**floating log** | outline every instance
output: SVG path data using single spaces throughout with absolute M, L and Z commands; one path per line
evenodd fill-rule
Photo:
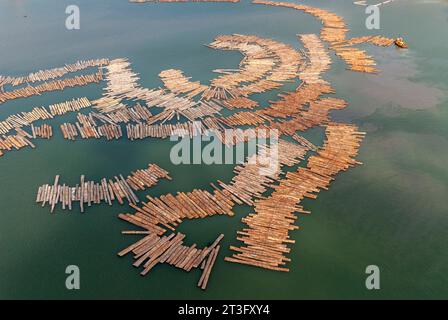
M 198 287 L 201 287 L 202 290 L 205 290 L 207 286 L 209 278 L 211 272 L 217 257 L 218 253 L 220 249 L 220 246 L 218 246 L 214 249 L 213 249 L 208 258 L 204 266 L 204 270 L 202 275 L 198 283 Z

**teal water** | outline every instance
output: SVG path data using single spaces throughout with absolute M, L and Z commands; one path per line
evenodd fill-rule
M 51 182 L 55 174 L 61 174 L 64 182 L 74 184 L 82 173 L 92 179 L 123 173 L 155 163 L 170 171 L 173 181 L 163 181 L 148 192 L 153 195 L 208 187 L 209 182 L 219 179 L 227 181 L 232 177 L 232 166 L 173 166 L 168 159 L 171 141 L 148 140 L 130 143 L 123 139 L 115 142 L 93 141 L 66 142 L 58 133 L 51 141 L 38 141 L 36 149 L 10 153 L 0 159 L 0 299 L 19 298 L 132 298 L 145 299 L 186 298 L 209 299 L 268 298 L 273 299 L 344 298 L 376 299 L 381 298 L 448 298 L 448 258 L 445 251 L 448 240 L 448 206 L 445 199 L 448 189 L 448 99 L 447 95 L 448 53 L 448 1 L 397 1 L 381 10 L 381 31 L 372 32 L 365 29 L 363 8 L 346 1 L 303 1 L 303 3 L 331 10 L 345 18 L 352 37 L 377 33 L 392 37 L 403 35 L 411 46 L 410 50 L 365 47 L 375 57 L 382 72 L 377 76 L 349 72 L 333 54 L 333 68 L 325 76 L 334 86 L 339 97 L 349 101 L 349 108 L 333 113 L 336 120 L 355 123 L 368 133 L 360 150 L 359 160 L 365 164 L 340 175 L 327 191 L 320 194 L 317 200 L 306 200 L 303 205 L 313 214 L 299 218 L 301 229 L 291 234 L 297 243 L 292 247 L 290 273 L 280 273 L 223 262 L 223 257 L 230 254 L 227 248 L 238 243 L 235 239 L 236 231 L 243 227 L 239 219 L 252 210 L 246 206 L 236 207 L 236 217 L 220 217 L 184 222 L 179 230 L 187 234 L 188 243 L 207 244 L 224 232 L 223 250 L 213 272 L 206 293 L 195 287 L 200 275 L 198 270 L 187 273 L 160 264 L 144 279 L 131 265 L 131 257 L 118 258 L 115 253 L 138 238 L 119 234 L 130 227 L 116 216 L 129 208 L 116 205 L 89 208 L 86 213 L 57 211 L 54 215 L 34 203 L 37 186 Z M 295 36 L 299 33 L 318 33 L 321 25 L 315 18 L 291 9 L 257 6 L 245 1 L 238 4 L 131 4 L 124 0 L 75 1 L 81 8 L 81 31 L 65 30 L 65 8 L 74 1 L 50 0 L 34 1 L 6 0 L 0 3 L 0 75 L 18 75 L 41 69 L 61 66 L 79 59 L 127 57 L 140 75 L 142 86 L 152 87 L 161 85 L 157 75 L 162 69 L 179 68 L 192 78 L 205 82 L 214 77 L 212 70 L 218 68 L 235 68 L 241 58 L 240 53 L 215 51 L 203 46 L 221 34 L 242 33 L 272 38 L 302 48 Z M 100 97 L 102 87 L 98 85 L 83 87 L 0 104 L 0 120 L 15 113 L 81 96 Z M 78 292 L 65 289 L 66 265 L 77 264 L 81 270 L 81 288 Z M 381 269 L 381 290 L 370 291 L 365 288 L 365 268 L 373 263 Z M 263 105 L 276 96 L 274 92 L 257 97 Z M 307 134 L 318 142 L 322 133 L 315 130 Z M 73 118 L 68 116 L 53 122 L 53 126 Z

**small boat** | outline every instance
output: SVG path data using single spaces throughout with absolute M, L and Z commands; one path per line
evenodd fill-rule
M 408 48 L 408 47 L 404 40 L 402 39 L 404 38 L 399 37 L 401 38 L 398 38 L 394 41 L 395 45 L 401 48 Z

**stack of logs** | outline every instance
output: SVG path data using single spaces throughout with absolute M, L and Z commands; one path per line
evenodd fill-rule
M 240 35 L 234 34 L 235 35 L 221 36 L 216 38 L 214 42 L 210 44 L 210 48 L 225 50 L 240 50 L 245 56 L 240 65 L 238 72 L 225 74 L 211 81 L 211 86 L 204 93 L 202 97 L 207 100 L 214 98 L 223 100 L 230 99 L 234 99 L 242 96 L 246 97 L 251 94 L 264 92 L 281 86 L 281 82 L 290 81 L 294 79 L 298 72 L 301 56 L 294 48 L 285 44 L 270 39 L 266 39 L 255 36 Z
M 27 138 L 30 138 L 29 134 L 23 134 L 26 132 L 21 132 L 14 135 L 2 136 L 0 138 L 0 156 L 4 156 L 4 151 L 18 150 L 28 146 L 35 148 L 35 145 Z
M 0 134 L 5 134 L 14 128 L 18 128 L 31 125 L 33 123 L 39 120 L 43 120 L 52 119 L 56 116 L 62 115 L 68 112 L 77 111 L 83 108 L 89 107 L 91 105 L 89 100 L 84 97 L 83 98 L 75 99 L 57 104 L 51 105 L 48 107 L 49 111 L 44 107 L 37 107 L 33 108 L 31 112 L 22 112 L 19 114 L 10 115 L 6 120 L 0 122 Z
M 304 83 L 311 84 L 319 83 L 328 85 L 328 83 L 320 78 L 320 75 L 324 72 L 328 70 L 331 63 L 331 60 L 323 44 L 317 35 L 311 34 L 306 35 L 301 35 L 300 38 L 304 45 L 307 50 L 307 55 L 309 58 L 309 62 L 305 69 L 299 73 L 299 77 Z
M 48 204 L 51 208 L 52 213 L 56 205 L 60 203 L 64 211 L 67 207 L 71 211 L 73 202 L 80 202 L 81 212 L 84 212 L 84 205 L 86 202 L 89 207 L 93 204 L 100 204 L 102 200 L 112 206 L 112 201 L 117 200 L 119 204 L 123 204 L 125 199 L 132 204 L 137 204 L 139 200 L 135 194 L 134 191 L 147 189 L 156 184 L 160 178 L 165 178 L 171 180 L 167 171 L 154 164 L 150 164 L 147 169 L 143 169 L 132 173 L 125 180 L 120 173 L 119 177 L 115 176 L 113 181 L 112 179 L 106 180 L 104 177 L 101 182 L 85 181 L 84 175 L 81 175 L 80 184 L 73 187 L 59 184 L 59 175 L 56 176 L 53 186 L 46 184 L 39 187 L 36 199 L 36 203 L 42 203 L 42 207 Z
M 92 105 L 90 101 L 85 97 L 81 97 L 83 98 L 74 99 L 70 101 L 67 101 L 49 106 L 50 113 L 54 116 L 58 115 L 62 115 L 67 113 L 69 112 L 73 112 L 78 111 L 84 108 L 90 107 Z
M 365 51 L 352 47 L 353 44 L 357 44 L 367 42 L 377 45 L 384 46 L 389 46 L 393 44 L 393 40 L 381 36 L 356 38 L 350 40 L 346 39 L 347 32 L 349 31 L 343 18 L 329 11 L 322 9 L 305 5 L 286 2 L 277 2 L 262 0 L 254 0 L 253 3 L 274 6 L 278 6 L 292 8 L 308 13 L 319 19 L 323 23 L 323 27 L 321 31 L 321 38 L 329 43 L 336 54 L 346 62 L 352 71 L 371 73 L 378 72 L 374 66 L 375 62 L 371 56 L 367 55 Z
M 162 71 L 159 75 L 166 88 L 172 92 L 176 94 L 185 94 L 187 97 L 192 98 L 197 95 L 201 93 L 207 89 L 207 86 L 201 85 L 199 81 L 193 82 L 190 81 L 191 78 L 184 75 L 182 71 L 173 69 L 171 69 Z
M 272 151 L 266 146 L 260 148 L 258 154 L 259 158 L 252 156 L 242 165 L 235 169 L 236 175 L 229 184 L 217 181 L 222 190 L 213 184 L 214 192 L 195 189 L 191 192 L 178 192 L 177 195 L 168 194 L 155 198 L 147 195 L 148 202 L 144 203 L 139 207 L 133 204 L 129 205 L 136 210 L 134 214 L 119 214 L 120 218 L 144 229 L 161 234 L 167 229 L 173 230 L 184 219 L 204 218 L 218 214 L 233 215 L 232 209 L 236 203 L 252 205 L 253 199 L 261 196 L 278 178 L 281 172 L 280 165 L 292 166 L 298 163 L 304 156 L 306 149 L 296 144 L 279 139 L 277 147 L 271 146 Z M 272 160 L 275 165 L 272 169 L 272 163 L 266 163 L 262 160 Z
M 63 67 L 37 71 L 26 76 L 14 77 L 4 77 L 0 76 L 0 87 L 4 85 L 9 84 L 13 86 L 17 86 L 25 83 L 29 83 L 45 81 L 62 77 L 68 73 L 72 73 L 76 72 L 92 67 L 98 67 L 106 65 L 109 63 L 109 59 L 93 59 L 95 60 L 78 61 L 72 64 L 68 64 Z
M 34 139 L 37 138 L 49 139 L 52 137 L 53 133 L 52 128 L 50 125 L 44 124 L 41 126 L 35 126 L 31 125 L 32 135 Z
M 291 260 L 284 255 L 290 252 L 288 245 L 295 242 L 289 238 L 289 231 L 297 229 L 294 223 L 297 218 L 294 212 L 307 213 L 299 204 L 305 197 L 314 199 L 317 197 L 316 193 L 323 189 L 326 190 L 336 174 L 360 163 L 353 159 L 357 154 L 364 133 L 358 132 L 356 126 L 343 124 L 330 123 L 326 129 L 327 138 L 323 147 L 316 156 L 311 156 L 306 168 L 300 168 L 295 172 L 288 172 L 285 179 L 281 180 L 279 184 L 272 187 L 276 190 L 267 198 L 256 200 L 255 205 L 255 213 L 250 214 L 242 220 L 248 227 L 238 232 L 237 239 L 243 242 L 244 246 L 236 247 L 231 245 L 230 249 L 237 252 L 230 257 L 225 257 L 226 261 L 250 265 L 278 271 L 290 271 L 284 265 Z
M 34 86 L 28 85 L 25 87 L 14 90 L 13 91 L 3 92 L 0 91 L 0 103 L 3 103 L 9 100 L 28 97 L 35 95 L 40 95 L 41 93 L 59 90 L 64 90 L 65 88 L 69 88 L 79 86 L 84 86 L 93 83 L 97 83 L 103 80 L 103 74 L 101 68 L 97 73 L 77 76 L 60 80 L 54 80 L 49 82 L 45 82 L 39 85 Z
M 195 244 L 188 246 L 184 245 L 183 242 L 185 235 L 181 233 L 172 234 L 160 237 L 154 233 L 150 233 L 145 237 L 119 252 L 118 256 L 122 257 L 132 252 L 134 260 L 133 266 L 138 267 L 143 266 L 142 276 L 148 274 L 151 269 L 160 263 L 166 263 L 188 272 L 195 268 L 201 268 L 203 272 L 199 281 L 198 285 L 201 289 L 205 290 L 220 248 L 219 243 L 225 235 L 221 234 L 210 247 L 206 247 L 202 249 L 197 249 Z

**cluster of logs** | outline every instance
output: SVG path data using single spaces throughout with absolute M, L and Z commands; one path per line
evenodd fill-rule
M 72 112 L 76 112 L 84 108 L 90 107 L 92 105 L 90 101 L 85 97 L 81 97 L 83 98 L 74 99 L 70 101 L 66 101 L 61 103 L 50 105 L 49 108 L 50 112 L 53 116 L 67 114 L 65 113 Z
M 134 107 L 125 107 L 123 104 L 123 108 L 117 110 L 106 114 L 98 113 L 91 113 L 94 117 L 101 121 L 105 123 L 113 124 L 133 122 L 139 123 L 140 122 L 146 122 L 151 121 L 152 115 L 148 108 L 137 103 Z
M 44 107 L 37 107 L 33 108 L 30 112 L 21 112 L 20 114 L 16 114 L 8 116 L 4 121 L 0 121 L 0 134 L 5 134 L 14 128 L 18 128 L 31 125 L 34 122 L 40 120 L 52 119 L 56 116 L 62 115 L 68 112 L 77 111 L 83 108 L 89 107 L 91 105 L 89 100 L 85 97 L 83 98 L 75 99 L 57 104 L 51 105 L 49 106 L 48 110 Z
M 195 268 L 201 268 L 203 272 L 199 281 L 198 286 L 205 291 L 214 264 L 216 260 L 220 247 L 219 242 L 223 239 L 224 235 L 222 234 L 215 240 L 211 246 L 201 249 L 197 249 L 195 244 L 188 246 L 184 245 L 183 242 L 185 235 L 181 233 L 173 233 L 168 236 L 161 236 L 151 233 L 118 253 L 120 257 L 132 253 L 135 261 L 132 266 L 138 267 L 143 266 L 143 270 L 140 274 L 144 276 L 159 263 L 166 263 L 180 269 L 182 269 L 188 272 Z
M 106 65 L 109 63 L 108 59 L 93 59 L 95 60 L 78 61 L 72 64 L 68 64 L 63 67 L 37 71 L 26 76 L 14 77 L 4 77 L 0 76 L 0 87 L 4 85 L 9 84 L 13 86 L 17 86 L 26 83 L 30 83 L 44 81 L 59 78 L 69 73 L 77 72 L 85 69 L 91 67 L 98 67 Z
M 74 124 L 68 123 L 63 123 L 60 127 L 64 137 L 64 139 L 71 140 L 75 140 L 80 135 L 82 139 L 88 139 L 92 138 L 99 139 L 104 136 L 108 140 L 118 139 L 122 137 L 122 130 L 120 125 L 110 124 L 105 124 L 98 126 L 94 118 L 94 113 L 90 113 L 88 116 L 83 114 L 77 114 L 78 121 Z
M 36 199 L 36 203 L 42 203 L 42 207 L 48 204 L 51 208 L 52 213 L 56 205 L 60 203 L 64 211 L 67 207 L 71 211 L 73 202 L 80 202 L 81 212 L 84 212 L 84 204 L 88 204 L 89 208 L 92 204 L 100 204 L 102 201 L 111 205 L 115 199 L 120 204 L 124 204 L 124 199 L 131 204 L 135 204 L 140 201 L 133 191 L 146 189 L 156 184 L 158 180 L 163 178 L 170 179 L 168 172 L 156 165 L 150 164 L 147 169 L 144 169 L 133 172 L 125 179 L 121 174 L 113 178 L 115 180 L 103 178 L 100 182 L 86 181 L 84 175 L 81 176 L 80 183 L 74 187 L 59 184 L 59 175 L 56 176 L 53 185 L 46 184 L 39 187 Z
M 28 126 L 34 122 L 40 120 L 50 119 L 54 117 L 43 107 L 35 107 L 29 112 L 22 112 L 19 114 L 11 115 L 5 120 L 0 122 L 0 133 L 4 134 L 8 133 L 11 129 L 15 128 L 19 128 L 24 126 Z
M 150 137 L 155 138 L 166 138 L 174 135 L 181 136 L 188 136 L 192 137 L 202 133 L 204 129 L 200 122 L 184 122 L 186 123 L 166 124 L 157 124 L 153 125 L 141 123 L 134 125 L 128 124 L 126 127 L 127 135 L 128 139 L 132 140 L 143 139 Z
M 329 122 L 329 115 L 331 110 L 343 109 L 348 105 L 344 100 L 335 98 L 325 98 L 310 103 L 308 109 L 299 111 L 298 113 L 287 120 L 281 120 L 278 122 L 272 123 L 272 127 L 276 129 L 283 134 L 292 135 L 297 131 L 304 131 L 315 126 Z
M 235 35 L 221 36 L 216 38 L 214 42 L 210 44 L 210 48 L 225 50 L 239 50 L 245 55 L 238 71 L 233 73 L 227 73 L 212 80 L 211 85 L 204 93 L 202 97 L 208 100 L 213 98 L 220 99 L 237 98 L 251 94 L 264 92 L 281 86 L 280 82 L 290 81 L 297 75 L 301 58 L 300 54 L 292 47 L 282 43 L 270 39 L 266 39 L 255 36 L 240 35 L 234 34 Z
M 21 132 L 14 135 L 8 135 L 6 136 L 4 135 L 0 137 L 0 156 L 3 156 L 4 152 L 5 151 L 18 150 L 28 146 L 35 148 L 35 145 L 29 140 L 27 136 Z
M 238 97 L 236 98 L 232 98 L 222 101 L 222 105 L 231 110 L 237 108 L 253 109 L 259 105 L 258 102 L 257 102 L 246 97 Z
M 52 137 L 53 133 L 52 128 L 50 125 L 44 124 L 41 126 L 35 126 L 31 125 L 32 135 L 34 139 L 37 138 L 49 139 Z
M 167 229 L 173 230 L 184 219 L 204 218 L 218 214 L 233 215 L 232 208 L 237 203 L 253 204 L 253 199 L 261 196 L 274 181 L 280 176 L 280 165 L 294 166 L 302 159 L 305 153 L 305 148 L 290 142 L 279 140 L 278 144 L 269 148 L 265 146 L 260 148 L 257 157 L 251 156 L 246 163 L 236 168 L 236 175 L 228 185 L 218 180 L 219 187 L 213 184 L 214 192 L 196 189 L 191 192 L 178 192 L 177 195 L 168 194 L 155 198 L 147 196 L 148 202 L 142 203 L 140 207 L 130 204 L 136 210 L 134 214 L 120 214 L 120 218 L 144 229 L 161 234 Z M 266 163 L 265 160 L 274 161 L 274 166 L 272 171 L 272 163 Z
M 45 82 L 39 85 L 34 86 L 28 85 L 22 88 L 7 92 L 0 92 L 0 103 L 3 103 L 9 100 L 28 97 L 35 95 L 40 95 L 41 93 L 59 90 L 63 90 L 67 88 L 79 86 L 84 86 L 93 83 L 97 83 L 103 79 L 103 75 L 101 69 L 97 73 L 77 76 L 60 80 L 54 80 L 49 82 Z
M 256 200 L 254 212 L 241 220 L 248 226 L 238 233 L 237 239 L 243 242 L 244 246 L 236 247 L 231 245 L 231 250 L 238 252 L 229 257 L 225 257 L 227 261 L 255 266 L 278 271 L 290 271 L 284 266 L 291 260 L 284 255 L 290 252 L 288 245 L 295 242 L 289 236 L 289 231 L 297 229 L 294 223 L 297 218 L 294 212 L 307 213 L 299 204 L 305 197 L 313 199 L 317 197 L 316 193 L 323 189 L 327 189 L 336 174 L 360 163 L 354 160 L 364 134 L 358 131 L 356 126 L 343 124 L 330 123 L 326 129 L 327 138 L 323 147 L 316 156 L 310 157 L 306 168 L 301 167 L 295 172 L 288 172 L 285 179 L 280 180 L 279 185 L 273 186 L 274 191 L 269 197 Z
M 307 55 L 309 59 L 309 62 L 305 69 L 300 72 L 299 76 L 301 80 L 305 83 L 310 84 L 319 83 L 324 84 L 328 84 L 327 82 L 320 78 L 320 76 L 324 71 L 328 70 L 331 63 L 331 60 L 323 44 L 317 35 L 311 34 L 306 35 L 301 35 L 300 37 L 302 42 L 304 46 L 307 50 Z
M 77 135 L 78 137 L 78 132 L 76 126 L 70 123 L 64 123 L 60 125 L 60 128 L 63 134 L 64 139 L 71 140 L 76 140 Z
M 184 94 L 188 97 L 191 98 L 201 93 L 207 89 L 207 86 L 201 85 L 199 81 L 191 82 L 190 80 L 191 78 L 185 76 L 182 71 L 173 69 L 172 69 L 162 71 L 159 75 L 166 88 L 172 92 L 176 94 Z
M 192 192 L 179 192 L 175 195 L 169 194 L 163 195 L 158 198 L 154 198 L 148 195 L 147 198 L 148 201 L 144 203 L 139 207 L 131 203 L 130 206 L 136 210 L 136 214 L 120 214 L 119 217 L 124 220 L 148 230 L 156 232 L 163 233 L 165 229 L 161 230 L 161 226 L 164 228 L 173 230 L 183 219 L 196 219 L 211 216 L 218 214 L 233 215 L 232 208 L 234 204 L 227 191 L 216 190 L 212 193 L 205 190 L 194 189 Z
M 347 33 L 349 31 L 343 18 L 333 13 L 326 10 L 305 5 L 286 2 L 277 2 L 262 0 L 254 0 L 253 3 L 274 6 L 278 6 L 292 8 L 305 12 L 312 15 L 322 21 L 323 27 L 321 30 L 321 38 L 329 43 L 336 54 L 346 62 L 349 66 L 350 70 L 369 73 L 374 73 L 378 70 L 374 67 L 375 62 L 371 56 L 367 55 L 365 51 L 350 46 L 352 45 L 365 42 L 369 42 L 376 45 L 385 46 L 389 46 L 393 44 L 393 40 L 383 37 L 376 37 L 360 38 L 353 41 L 346 39 Z

